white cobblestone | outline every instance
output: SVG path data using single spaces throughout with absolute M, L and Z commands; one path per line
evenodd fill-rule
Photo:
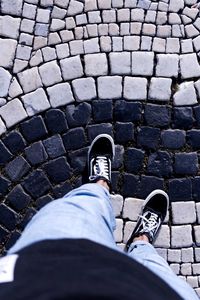
M 111 37 L 107 36 L 101 36 L 100 39 L 100 47 L 102 52 L 111 52 L 112 48 L 112 46 Z
M 119 26 L 118 25 L 114 23 L 110 23 L 108 28 L 109 30 L 109 35 L 112 36 L 119 36 Z
M 152 76 L 153 72 L 154 64 L 154 53 L 152 52 L 133 52 L 132 55 L 132 73 L 133 75 Z
M 183 263 L 187 263 L 190 262 L 190 263 L 194 261 L 193 252 L 193 248 L 185 248 L 181 249 L 181 260 Z
M 200 202 L 196 203 L 196 207 L 197 217 L 197 221 L 199 225 L 200 223 Z M 200 85 L 200 80 L 199 83 Z
M 116 11 L 114 10 L 103 10 L 102 14 L 102 18 L 104 23 L 112 23 L 116 22 Z
M 115 8 L 119 8 L 123 7 L 123 0 L 112 0 L 112 7 Z
M 50 15 L 50 11 L 51 13 L 50 9 L 44 9 L 38 8 L 37 12 L 36 21 L 40 23 L 49 23 Z
M 194 24 L 188 24 L 190 25 L 186 25 L 185 28 L 186 35 L 188 38 L 192 38 L 197 36 L 199 35 L 199 31 L 192 25 Z
M 68 42 L 74 39 L 74 35 L 72 31 L 68 30 L 64 30 L 60 31 L 60 37 L 61 35 L 62 42 Z
M 93 78 L 90 77 L 86 78 L 76 79 L 72 81 L 72 85 L 74 93 L 75 96 L 77 101 L 88 101 L 93 99 L 97 97 L 95 82 Z
M 55 45 L 61 43 L 61 41 L 60 37 L 57 32 L 52 32 L 54 33 L 50 33 L 48 37 L 48 45 Z
M 34 20 L 36 15 L 37 7 L 36 5 L 28 4 L 29 3 L 24 3 L 22 14 L 23 17 L 25 18 L 32 19 Z
M 35 51 L 33 54 L 32 52 L 32 56 L 29 62 L 30 66 L 32 67 L 37 66 L 43 62 L 43 59 L 41 50 L 39 50 Z
M 129 52 L 115 53 L 113 53 L 113 52 L 109 54 L 109 58 L 110 64 L 111 74 L 114 75 L 119 75 L 130 74 L 131 72 L 131 55 Z
M 160 248 L 156 248 L 157 253 L 166 260 L 167 260 L 167 249 Z
M 149 95 L 149 99 L 163 101 L 169 101 L 171 96 L 171 88 L 172 80 L 167 78 L 153 78 L 152 76 L 150 83 Z
M 42 50 L 42 54 L 45 62 L 46 62 L 57 59 L 56 52 L 54 48 L 50 47 L 44 47 Z
M 43 89 L 41 88 L 40 88 L 35 91 L 26 95 L 22 96 L 22 100 L 23 102 L 28 115 L 28 116 L 32 116 L 38 113 L 46 110 L 51 107 L 49 103 L 46 95 Z
M 181 274 L 185 276 L 187 275 L 191 275 L 192 274 L 192 270 L 191 263 L 184 263 L 182 264 L 181 265 Z
M 181 25 L 180 25 L 174 24 L 176 25 L 172 25 L 172 37 L 176 37 L 181 38 L 183 37 L 183 34 L 181 29 Z
M 66 43 L 60 45 L 56 45 L 56 50 L 57 56 L 60 60 L 61 59 L 65 58 L 69 56 L 69 45 Z
M 21 33 L 19 39 L 19 43 L 22 44 L 30 46 L 34 45 L 33 44 L 33 35 L 28 34 L 24 33 Z
M 16 74 L 17 74 L 25 69 L 28 65 L 28 61 L 17 59 L 15 59 L 13 69 L 13 73 Z
M 56 61 L 52 61 L 47 63 L 46 63 L 39 67 L 39 71 L 41 78 L 42 82 L 46 87 L 49 86 L 53 85 L 62 81 L 61 72 L 59 67 Z
M 153 24 L 143 24 L 142 31 L 143 35 L 152 36 L 154 37 L 156 33 L 156 26 Z
M 159 11 L 157 12 L 156 23 L 158 25 L 163 25 L 167 23 L 168 17 L 166 12 Z
M 166 43 L 166 52 L 169 53 L 179 53 L 180 51 L 180 43 L 178 38 L 167 38 Z
M 118 76 L 107 76 L 103 77 L 100 77 L 97 79 L 98 93 L 100 99 L 117 99 L 121 97 L 122 95 L 122 77 Z
M 15 40 L 9 39 L 0 39 L 0 66 L 3 67 L 7 68 L 11 68 L 13 64 L 15 53 L 17 45 L 17 42 Z
M 174 97 L 174 105 L 180 106 L 189 105 L 193 105 L 198 103 L 197 98 L 197 97 L 194 86 L 194 82 L 193 81 L 191 82 L 185 82 L 181 83 L 178 87 L 178 91 L 174 94 L 173 99 Z
M 47 92 L 49 96 L 49 100 L 51 105 L 53 108 L 68 104 L 74 102 L 74 98 L 72 93 L 71 88 L 69 83 L 61 83 L 56 85 L 55 85 L 52 87 L 47 88 Z
M 169 24 L 173 25 L 177 24 L 181 24 L 182 23 L 181 20 L 180 16 L 176 13 L 170 13 L 169 16 L 169 21 L 168 19 Z
M 85 70 L 86 77 L 87 76 L 96 76 L 107 75 L 108 71 L 108 64 L 106 54 L 102 53 L 100 54 L 89 54 L 84 56 Z
M 185 40 L 181 40 L 181 51 L 183 54 L 186 53 L 191 53 L 193 52 L 193 48 L 192 39 L 183 39 Z
M 99 41 L 99 39 L 97 38 L 91 38 L 93 39 L 85 40 L 84 43 L 84 48 L 85 54 L 97 53 L 100 52 Z
M 178 77 L 179 63 L 179 56 L 175 54 L 158 54 L 157 56 L 156 75 L 156 76 L 165 77 Z
M 157 37 L 166 38 L 170 37 L 171 35 L 172 27 L 169 25 L 158 25 L 157 28 Z
M 108 24 L 99 24 L 98 27 L 98 35 L 101 36 L 107 36 L 108 34 Z
M 73 16 L 79 14 L 83 12 L 83 3 L 82 3 L 78 1 L 74 0 L 75 1 L 70 1 L 70 3 L 68 7 L 67 14 L 69 16 Z
M 85 0 L 85 4 L 84 9 L 87 13 L 87 11 L 92 11 L 97 9 L 97 1 L 95 0 Z
M 151 51 L 152 45 L 152 37 L 144 36 L 142 36 L 141 41 L 141 50 L 147 51 Z
M 14 56 L 18 59 L 27 60 L 29 60 L 31 56 L 32 47 L 27 46 L 23 45 L 18 45 L 17 47 L 16 56 Z
M 47 38 L 41 36 L 37 36 L 34 38 L 34 42 L 33 49 L 36 50 L 37 50 L 41 48 L 46 46 L 47 44 Z
M 173 264 L 170 264 L 170 267 L 175 274 L 178 275 L 180 274 L 180 265 L 175 263 L 171 263 Z
M 90 25 L 86 25 L 87 31 L 88 32 L 88 36 L 92 38 L 93 37 L 97 37 L 98 35 L 98 28 L 97 24 L 88 24 Z
M 0 91 L 0 97 L 6 97 L 8 93 L 9 88 L 11 80 L 11 76 L 12 77 L 10 73 L 6 70 L 4 68 L 0 67 L 0 88 L 1 86 Z
M 195 53 L 191 53 L 193 54 L 188 54 L 180 55 L 180 64 L 181 76 L 183 79 L 187 79 L 195 77 L 199 77 L 200 75 L 200 67 L 198 62 L 197 57 Z
M 144 10 L 139 8 L 135 8 L 131 10 L 131 21 L 138 22 L 143 22 L 144 20 Z
M 142 28 L 142 24 L 139 22 L 131 22 L 130 25 L 130 33 L 133 35 L 139 35 L 141 32 Z
M 121 36 L 130 35 L 130 23 L 121 23 L 120 26 L 120 34 Z
M 62 20 L 56 19 L 52 19 L 51 23 L 50 30 L 54 32 L 55 31 L 61 30 L 65 28 L 65 22 Z
M 118 194 L 114 194 L 113 196 L 111 193 L 111 201 L 115 216 L 116 217 L 120 217 L 121 215 L 124 201 L 122 196 Z
M 195 276 L 187 276 L 187 281 L 192 288 L 194 288 L 198 287 L 198 277 L 197 276 L 193 277 Z
M 181 261 L 181 250 L 179 249 L 168 249 L 168 262 L 180 263 Z
M 136 222 L 127 221 L 125 224 L 124 228 L 124 232 L 123 241 L 125 243 L 127 242 L 135 227 L 136 223 Z
M 7 1 L 9 0 L 2 0 L 1 3 L 1 13 L 11 15 L 21 16 L 22 12 L 22 10 L 23 0 Z
M 0 35 L 6 37 L 10 38 L 17 39 L 19 35 L 19 31 L 21 20 L 20 18 L 14 18 L 10 16 L 0 16 Z
M 117 14 L 117 18 L 118 22 L 126 22 L 130 21 L 130 10 L 128 8 L 124 8 L 122 9 L 118 9 Z
M 80 56 L 74 56 L 76 57 L 72 57 L 61 60 L 60 62 L 62 73 L 64 80 L 69 80 L 84 76 L 83 75 L 83 68 L 81 63 Z
M 126 198 L 124 202 L 123 213 L 123 218 L 127 218 L 133 221 L 137 221 L 139 213 L 141 212 L 142 205 L 144 202 L 143 200 L 135 198 Z
M 123 236 L 122 229 L 123 231 L 123 220 L 121 219 L 116 219 L 116 230 L 114 232 L 114 237 L 116 242 L 122 242 Z
M 11 83 L 9 89 L 9 97 L 14 98 L 15 98 L 23 93 L 23 92 L 16 78 L 14 76 L 11 81 Z
M 162 225 L 157 237 L 154 244 L 156 247 L 165 248 L 170 248 L 170 230 L 168 225 Z
M 123 94 L 125 99 L 130 100 L 146 100 L 147 96 L 147 80 L 146 78 L 130 77 L 125 77 L 124 84 L 124 92 Z
M 198 263 L 194 263 L 196 264 L 192 264 L 192 271 L 193 275 L 199 275 L 200 273 L 200 264 Z
M 24 93 L 27 93 L 37 89 L 38 88 L 42 86 L 42 82 L 39 74 L 37 66 L 32 68 L 18 74 L 18 78 L 21 85 L 23 89 Z
M 77 26 L 82 25 L 84 25 L 88 23 L 87 16 L 86 14 L 83 14 L 75 16 L 76 24 Z
M 83 41 L 81 40 L 73 40 L 75 41 L 70 41 L 69 44 L 70 52 L 72 56 L 77 55 L 85 54 L 84 53 Z
M 27 114 L 20 100 L 16 98 L 8 102 L 7 104 L 0 108 L 0 115 L 6 124 L 7 128 L 9 128 L 24 120 L 27 116 Z M 13 113 L 14 112 L 16 113 Z
M 180 10 L 184 8 L 184 0 L 170 0 L 169 5 L 169 11 L 174 12 L 178 12 Z
M 68 7 L 69 1 L 70 0 L 54 0 L 54 4 L 60 6 L 58 7 L 67 8 Z
M 165 52 L 166 46 L 166 40 L 162 38 L 156 38 L 156 36 L 153 40 L 152 49 L 155 53 L 156 52 L 160 53 Z
M 102 22 L 101 18 L 100 11 L 91 11 L 93 12 L 88 12 L 88 17 L 89 23 L 93 24 L 97 24 Z
M 193 44 L 196 51 L 196 52 L 200 51 L 200 36 L 197 36 L 197 37 L 193 39 Z
M 21 24 L 20 28 L 22 32 L 33 34 L 34 27 L 35 25 L 35 21 L 27 19 L 23 19 L 21 22 Z
M 190 225 L 183 225 L 181 226 L 171 226 L 171 244 L 172 248 L 179 248 L 188 247 L 192 246 L 193 242 L 192 237 L 192 226 Z
M 194 229 L 195 241 L 198 247 L 199 245 L 200 247 L 200 225 L 196 226 L 194 226 Z
M 196 8 L 193 8 L 185 7 L 182 13 L 190 18 L 194 20 L 196 19 L 197 15 L 199 12 L 200 11 Z
M 135 51 L 139 50 L 140 44 L 140 37 L 138 36 L 125 36 L 124 39 L 124 50 L 127 51 Z
M 200 248 L 194 248 L 195 260 L 195 262 L 200 262 Z

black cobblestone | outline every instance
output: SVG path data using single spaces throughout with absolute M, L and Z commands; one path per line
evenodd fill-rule
M 196 150 L 200 149 L 200 130 L 196 129 L 194 129 L 187 132 L 187 137 L 189 145 L 191 145 L 192 148 Z
M 66 107 L 66 115 L 67 121 L 70 127 L 79 127 L 84 126 L 90 123 L 92 108 L 91 110 L 91 105 L 87 103 L 82 103 L 77 106 L 74 105 L 70 105 Z
M 9 231 L 8 231 L 1 226 L 0 227 L 0 243 L 3 243 L 6 239 L 9 233 Z
M 4 226 L 9 230 L 14 230 L 17 223 L 18 218 L 16 213 L 4 204 L 0 204 L 0 223 Z
M 168 126 L 171 120 L 169 108 L 165 106 L 161 105 L 154 105 L 148 104 L 150 105 L 146 105 L 145 108 L 144 116 L 146 123 L 147 126 L 160 127 L 160 128 Z
M 186 135 L 185 131 L 181 130 L 170 130 L 172 129 L 164 131 L 161 134 L 162 146 L 166 148 L 173 149 L 178 149 L 182 148 L 185 144 L 186 140 Z
M 200 128 L 200 105 L 196 106 L 192 109 L 194 109 L 194 114 L 196 121 L 195 125 L 199 128 Z
M 47 174 L 51 181 L 55 183 L 59 183 L 64 181 L 70 178 L 71 173 L 70 171 L 70 167 L 65 157 L 60 157 L 56 159 L 50 161 L 44 165 L 44 168 Z
M 68 193 L 68 192 L 72 190 L 72 186 L 71 185 L 69 182 L 66 182 L 62 184 L 54 187 L 53 190 L 54 197 L 57 199 L 62 197 Z
M 112 164 L 112 168 L 113 170 L 117 170 L 121 168 L 123 164 L 124 148 L 124 147 L 120 145 L 116 145 L 115 148 L 115 156 Z
M 173 125 L 174 128 L 183 129 L 188 129 L 192 128 L 194 120 L 193 116 L 193 112 L 192 108 L 186 107 L 183 107 L 179 108 L 174 108 Z
M 5 169 L 6 173 L 12 181 L 16 181 L 20 180 L 23 176 L 27 174 L 30 169 L 30 165 L 28 163 L 22 156 L 19 156 L 15 158 L 15 159 L 8 163 Z
M 154 190 L 157 189 L 164 189 L 164 181 L 163 179 L 152 176 L 148 176 L 142 175 L 138 194 L 137 194 L 141 199 L 145 199 L 148 195 L 150 193 Z
M 0 165 L 4 165 L 6 163 L 11 160 L 12 156 L 12 154 L 10 152 L 2 142 L 0 140 Z
M 0 176 L 0 196 L 4 196 L 8 190 L 9 187 L 11 183 L 9 180 L 2 176 Z
M 28 208 L 24 217 L 20 224 L 20 226 L 21 230 L 25 230 L 24 229 L 30 221 L 35 214 L 36 214 L 36 210 L 32 208 Z
M 200 202 L 200 177 L 198 176 L 194 178 L 192 178 L 192 199 L 195 201 Z
M 107 100 L 103 100 L 101 101 L 93 101 L 93 117 L 95 122 L 106 122 L 112 121 L 113 113 L 112 101 Z
M 115 139 L 116 143 L 123 144 L 128 143 L 130 141 L 134 141 L 134 126 L 131 122 L 127 123 L 117 122 L 115 126 Z
M 8 194 L 7 199 L 7 200 L 11 207 L 15 209 L 18 212 L 27 207 L 31 201 L 31 197 L 27 194 L 26 194 L 21 186 L 22 185 L 18 185 Z
M 48 111 L 47 111 L 45 115 L 45 121 L 48 129 L 51 134 L 62 133 L 66 132 L 68 128 L 67 122 L 65 116 L 65 115 L 61 110 L 57 109 L 52 109 Z
M 43 141 L 43 143 L 48 154 L 50 158 L 55 158 L 60 156 L 64 154 L 65 152 L 65 150 L 62 139 L 61 139 L 60 135 L 55 135 Z
M 62 136 L 64 145 L 66 150 L 73 150 L 84 147 L 86 144 L 86 138 L 85 133 L 83 128 L 76 128 L 68 130 L 68 132 Z
M 124 158 L 125 168 L 128 173 L 138 174 L 136 173 L 140 172 L 143 166 L 143 164 L 145 152 L 139 149 L 133 148 L 128 148 L 125 152 L 125 160 Z
M 36 207 L 37 209 L 41 209 L 43 207 L 47 204 L 51 202 L 52 200 L 53 202 L 53 198 L 49 195 L 44 195 L 46 196 L 41 197 L 36 200 Z
M 112 177 L 111 175 L 112 179 L 112 189 L 115 193 L 119 193 L 121 192 L 120 185 L 119 187 L 121 180 L 121 175 L 119 171 L 112 171 Z
M 107 123 L 103 123 L 101 124 L 93 125 L 89 125 L 87 126 L 89 142 L 93 142 L 91 141 L 98 135 L 104 133 L 111 135 L 113 138 L 113 133 L 112 124 Z
M 3 139 L 3 142 L 10 151 L 11 153 L 16 154 L 19 152 L 23 151 L 26 145 L 26 143 L 21 134 L 17 131 L 12 131 L 6 135 Z
M 26 158 L 33 166 L 41 163 L 46 161 L 48 157 L 48 156 L 46 152 L 42 142 L 40 141 L 38 142 L 36 142 L 30 146 L 25 149 L 25 152 Z
M 123 100 L 120 100 L 116 101 L 114 109 L 114 119 L 121 122 L 138 122 L 141 120 L 142 114 L 142 104 L 138 102 L 128 102 Z
M 123 175 L 123 187 L 122 191 L 124 196 L 132 196 L 132 197 L 136 196 L 138 190 L 139 182 L 139 176 L 131 174 L 125 173 Z
M 148 149 L 152 149 L 154 150 L 158 148 L 160 139 L 160 129 L 156 128 L 146 127 L 141 127 L 140 129 L 139 127 L 137 138 L 137 146 L 140 147 Z
M 8 241 L 5 246 L 6 250 L 8 250 L 14 245 L 21 235 L 18 231 L 14 231 L 11 235 Z
M 194 153 L 177 153 L 175 154 L 175 158 L 174 169 L 176 174 L 185 175 L 196 175 L 198 171 L 198 156 L 196 152 Z
M 70 164 L 72 168 L 80 173 L 81 173 L 85 170 L 87 158 L 88 148 L 83 148 L 78 150 L 70 152 L 69 155 Z
M 192 184 L 191 180 L 186 178 L 181 178 L 183 179 L 170 179 L 169 182 L 169 196 L 171 201 L 185 201 L 192 200 Z
M 48 179 L 44 173 L 43 171 L 38 169 L 38 170 L 33 171 L 24 181 L 22 185 L 23 185 L 24 189 L 35 199 L 44 195 L 50 190 L 51 186 L 51 185 Z
M 31 119 L 20 124 L 20 126 L 22 134 L 27 141 L 29 142 L 33 142 L 39 140 L 43 138 L 47 135 L 47 130 L 44 122 L 42 117 L 40 116 L 36 116 Z
M 159 177 L 168 177 L 172 174 L 173 170 L 172 165 L 172 158 L 170 154 L 168 152 L 164 151 L 159 151 L 150 155 L 148 160 L 147 171 L 149 175 L 153 175 Z

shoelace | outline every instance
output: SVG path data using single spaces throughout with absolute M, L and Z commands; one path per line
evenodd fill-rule
M 109 165 L 106 157 L 102 156 L 97 156 L 96 159 L 94 166 L 93 172 L 94 170 L 94 175 L 92 175 L 88 178 L 91 180 L 95 179 L 98 176 L 102 176 L 109 180 Z
M 143 230 L 141 231 L 145 232 L 148 232 L 149 234 L 153 234 L 153 231 L 157 228 L 158 224 L 158 215 L 152 212 L 151 213 L 150 219 L 149 217 L 148 220 L 145 216 L 141 215 L 140 216 L 140 217 L 143 221 Z

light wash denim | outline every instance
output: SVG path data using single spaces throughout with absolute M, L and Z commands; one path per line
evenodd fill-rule
M 103 187 L 94 183 L 90 183 L 82 186 L 70 192 L 64 197 L 48 204 L 44 207 L 34 216 L 25 229 L 22 235 L 13 247 L 8 251 L 8 255 L 18 252 L 21 249 L 36 242 L 48 239 L 79 238 L 85 238 L 121 252 L 123 251 L 115 244 L 113 233 L 116 227 L 115 219 L 110 199 L 110 193 Z M 128 253 L 123 253 L 136 260 L 156 274 L 161 278 L 185 300 L 198 300 L 199 298 L 191 287 L 184 281 L 176 276 L 170 268 L 166 261 L 159 255 L 151 244 L 141 241 L 136 241 L 130 247 Z

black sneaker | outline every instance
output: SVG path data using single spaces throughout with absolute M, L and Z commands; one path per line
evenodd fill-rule
M 100 134 L 94 139 L 89 148 L 88 155 L 89 178 L 89 182 L 96 182 L 101 179 L 105 180 L 108 184 L 111 190 L 111 164 L 114 158 L 115 153 L 115 149 L 114 142 L 111 136 L 107 134 Z
M 148 237 L 150 243 L 153 243 L 155 240 L 168 211 L 169 202 L 169 198 L 167 194 L 162 190 L 153 190 L 148 196 L 143 204 L 141 213 L 138 218 L 135 228 L 132 233 L 126 245 L 126 249 L 127 251 L 133 241 L 134 238 L 144 234 Z

